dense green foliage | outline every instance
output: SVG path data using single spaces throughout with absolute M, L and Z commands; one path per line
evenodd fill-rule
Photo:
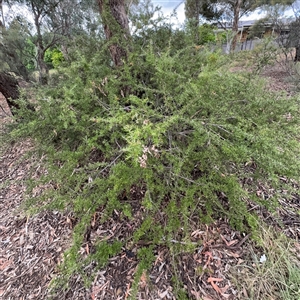
M 12 20 L 7 28 L 2 28 L 1 31 L 0 56 L 0 71 L 10 71 L 22 76 L 23 78 L 28 79 L 29 73 L 30 70 L 34 69 L 34 57 L 35 55 L 34 50 L 34 46 L 30 39 L 29 28 L 28 24 L 25 19 L 20 17 Z
M 64 61 L 64 57 L 62 52 L 58 49 L 56 48 L 52 48 L 54 49 L 47 49 L 45 53 L 44 61 L 49 65 L 49 68 L 56 68 Z
M 199 27 L 199 43 L 201 44 L 205 44 L 215 42 L 218 40 L 217 36 L 214 32 L 214 29 L 218 29 L 208 24 L 203 24 L 203 25 Z M 225 42 L 224 38 L 223 39 Z M 220 36 L 219 37 L 220 39 Z
M 227 218 L 232 226 L 240 230 L 255 232 L 257 224 L 256 216 L 247 210 L 247 202 L 252 201 L 269 208 L 276 206 L 276 192 L 283 188 L 279 176 L 295 177 L 299 175 L 299 145 L 294 115 L 299 115 L 299 104 L 296 98 L 286 99 L 268 92 L 260 81 L 253 75 L 229 72 L 229 58 L 219 53 L 184 42 L 182 47 L 175 48 L 171 42 L 179 36 L 172 33 L 170 39 L 159 47 L 152 42 L 158 37 L 153 34 L 146 45 L 140 46 L 141 34 L 137 39 L 136 47 L 130 54 L 126 63 L 118 70 L 112 69 L 106 47 L 99 42 L 92 54 L 89 48 L 96 41 L 86 39 L 80 49 L 76 49 L 69 55 L 73 60 L 67 68 L 61 67 L 50 85 L 37 92 L 36 113 L 22 108 L 16 117 L 19 121 L 11 133 L 14 138 L 28 136 L 35 139 L 41 153 L 45 153 L 48 173 L 42 176 L 40 182 L 31 182 L 27 208 L 35 211 L 38 207 L 72 210 L 77 218 L 73 245 L 66 254 L 62 269 L 68 277 L 75 271 L 84 274 L 82 266 L 94 260 L 101 268 L 110 256 L 118 253 L 123 245 L 140 241 L 150 242 L 151 246 L 140 249 L 139 256 L 141 263 L 138 271 L 140 275 L 153 262 L 152 248 L 160 244 L 170 245 L 172 237 L 189 243 L 190 235 L 189 221 L 193 219 L 202 222 L 211 222 L 218 218 Z M 123 218 L 133 219 L 132 188 L 141 192 L 139 201 L 144 217 L 139 227 L 129 238 L 112 243 L 99 242 L 94 253 L 84 260 L 79 250 L 94 213 L 101 208 L 103 222 L 117 210 Z M 275 188 L 273 198 L 264 198 L 256 194 L 256 185 L 265 183 Z M 38 184 L 49 183 L 53 188 L 46 190 L 40 197 L 30 197 L 31 192 Z M 166 28 L 162 28 L 157 34 L 162 34 Z M 156 216 L 163 215 L 163 220 Z

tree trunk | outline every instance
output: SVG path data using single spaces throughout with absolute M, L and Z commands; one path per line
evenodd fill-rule
M 67 46 L 62 43 L 62 44 L 60 49 L 62 53 L 65 60 L 67 61 L 71 60 L 70 59 Z
M 12 111 L 12 108 L 19 108 L 19 105 L 13 100 L 17 100 L 19 97 L 19 86 L 17 80 L 12 76 L 6 73 L 0 73 L 0 91 L 6 99 L 9 106 Z
M 48 69 L 46 64 L 44 61 L 45 49 L 43 41 L 43 37 L 41 29 L 42 29 L 42 23 L 41 21 L 44 7 L 42 8 L 35 6 L 35 2 L 31 0 L 31 8 L 34 16 L 34 20 L 35 28 L 37 32 L 36 34 L 37 38 L 36 43 L 36 52 L 37 58 L 36 56 L 38 70 L 39 72 L 39 83 L 43 85 L 46 85 L 48 81 Z
M 127 52 L 129 47 L 130 33 L 129 28 L 129 24 L 124 0 L 98 0 L 100 13 L 103 23 L 106 38 L 110 43 L 109 48 L 110 54 L 115 66 L 118 67 L 123 65 L 123 60 L 127 60 Z M 118 43 L 117 43 L 112 39 L 118 40 Z
M 232 30 L 234 35 L 231 46 L 231 51 L 234 52 L 236 47 L 238 35 L 238 24 L 240 16 L 240 9 L 242 4 L 242 0 L 236 0 L 234 7 L 234 16 Z
M 5 22 L 3 10 L 3 0 L 0 0 L 0 8 L 1 16 L 0 25 L 1 27 L 5 27 Z
M 194 39 L 195 44 L 198 45 L 200 40 L 199 35 L 199 31 L 200 19 L 199 21 L 200 12 L 203 8 L 203 0 L 186 0 L 185 3 L 185 14 L 186 18 L 189 22 L 190 28 L 191 28 Z
M 39 73 L 39 83 L 43 85 L 46 85 L 48 82 L 48 72 L 49 74 L 48 68 L 45 62 L 44 61 L 44 56 L 45 52 L 42 45 L 38 44 L 37 49 L 37 62 Z
M 300 60 L 300 46 L 296 46 L 296 51 L 294 60 L 295 62 L 299 62 Z

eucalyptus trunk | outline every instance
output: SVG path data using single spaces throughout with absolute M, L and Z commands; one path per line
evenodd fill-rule
M 44 60 L 45 52 L 43 45 L 38 43 L 37 48 L 37 65 L 39 73 L 39 83 L 43 85 L 46 85 L 48 82 L 48 75 L 49 71 L 47 66 Z
M 118 67 L 123 65 L 123 60 L 127 60 L 128 51 L 130 44 L 130 34 L 128 17 L 127 15 L 125 1 L 123 0 L 98 0 L 100 13 L 103 23 L 104 30 L 106 38 L 109 42 L 109 50 L 110 54 L 115 66 Z
M 240 16 L 240 11 L 242 3 L 242 0 L 238 0 L 235 2 L 234 9 L 234 14 L 232 30 L 234 34 L 231 46 L 231 51 L 234 52 L 236 47 L 238 35 L 238 24 Z

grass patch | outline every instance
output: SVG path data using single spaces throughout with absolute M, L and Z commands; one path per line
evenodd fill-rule
M 249 300 L 262 299 L 300 300 L 300 263 L 299 256 L 300 244 L 294 240 L 290 240 L 282 234 L 262 225 L 259 229 L 259 239 L 258 246 L 252 246 L 247 260 L 242 262 L 238 265 L 231 268 L 230 275 L 232 282 L 239 290 L 238 299 L 245 299 Z

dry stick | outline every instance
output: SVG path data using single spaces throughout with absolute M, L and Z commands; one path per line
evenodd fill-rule
M 234 247 L 239 247 L 243 244 L 244 244 L 247 239 L 252 235 L 250 233 L 244 237 L 237 245 L 233 246 Z
M 229 246 L 223 244 L 219 244 L 210 246 L 211 249 L 224 248 L 224 247 L 228 249 L 232 249 L 230 250 L 236 249 L 242 246 L 251 235 L 252 234 L 249 234 L 247 235 L 239 242 L 235 245 Z

